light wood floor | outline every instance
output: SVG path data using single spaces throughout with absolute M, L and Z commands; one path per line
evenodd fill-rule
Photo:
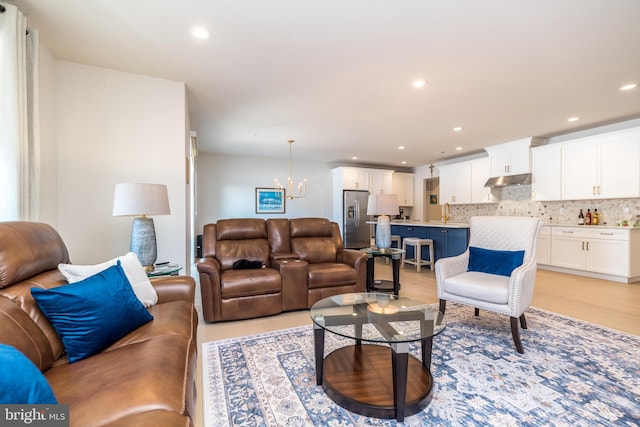
M 536 284 L 532 306 L 640 336 L 640 284 L 625 284 L 548 271 L 539 269 L 536 276 Z M 199 344 L 216 340 L 311 324 L 307 309 L 264 318 L 208 324 L 201 321 L 198 330 L 198 340 Z M 400 281 L 402 285 L 401 295 L 429 303 L 438 301 L 434 273 L 424 269 L 419 273 L 407 266 L 401 270 Z M 195 427 L 203 427 L 202 410 L 202 383 L 201 362 L 199 353 L 197 377 L 198 399 L 196 406 Z M 383 262 L 376 262 L 376 279 L 391 279 L 391 267 Z M 200 307 L 199 294 L 196 303 Z

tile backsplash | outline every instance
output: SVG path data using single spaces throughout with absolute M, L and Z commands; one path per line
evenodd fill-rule
M 600 214 L 602 225 L 615 225 L 619 220 L 634 218 L 640 214 L 640 198 L 621 199 L 588 200 L 566 201 L 530 201 L 531 186 L 512 186 L 492 189 L 493 193 L 500 203 L 485 204 L 451 205 L 451 221 L 466 222 L 471 216 L 480 215 L 497 215 L 538 217 L 544 220 L 546 224 L 567 225 L 576 225 L 580 208 L 585 214 L 589 208 L 593 212 L 596 208 Z

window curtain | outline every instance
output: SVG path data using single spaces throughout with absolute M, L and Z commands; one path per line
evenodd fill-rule
M 0 188 L 2 192 L 0 199 L 0 221 L 17 220 L 37 220 L 39 216 L 40 160 L 39 137 L 38 78 L 38 30 L 27 29 L 27 18 L 13 5 L 0 2 L 0 68 Z

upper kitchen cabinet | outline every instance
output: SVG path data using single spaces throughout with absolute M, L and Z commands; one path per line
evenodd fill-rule
M 578 139 L 562 143 L 562 198 L 566 200 L 595 199 L 602 198 L 627 198 L 640 196 L 640 128 L 632 128 Z
M 490 158 L 484 157 L 459 162 L 442 165 L 438 164 L 440 179 L 440 203 L 459 204 L 494 203 L 497 201 L 493 195 L 490 188 L 484 186 L 487 180 L 490 176 Z
M 413 206 L 414 200 L 413 201 L 414 181 L 414 174 L 410 173 L 404 173 L 394 172 L 392 175 L 392 194 L 398 194 L 398 201 L 400 206 Z
M 543 146 L 535 147 L 531 149 L 531 162 L 532 182 L 531 186 L 532 194 L 532 200 L 539 201 L 548 201 L 561 200 L 561 185 L 562 167 L 561 144 L 551 144 Z
M 354 167 L 341 166 L 332 169 L 334 181 L 342 184 L 337 186 L 341 190 L 357 190 L 368 191 L 372 194 L 392 194 L 392 178 L 393 170 L 374 169 Z
M 475 159 L 470 161 L 471 165 L 471 203 L 494 203 L 498 201 L 493 194 L 490 187 L 485 187 L 485 183 L 491 176 L 491 162 L 489 157 L 482 157 L 484 158 Z
M 536 138 L 529 137 L 511 142 L 485 147 L 490 159 L 491 165 L 491 176 L 494 177 L 530 173 L 529 150 L 530 146 L 536 144 Z
M 438 165 L 440 178 L 440 200 L 441 204 L 447 203 L 454 204 L 469 204 L 472 200 L 472 184 L 471 161 L 465 161 L 461 162 L 444 165 Z
M 370 194 L 374 195 L 379 194 L 393 194 L 393 189 L 392 178 L 393 170 L 380 170 L 370 169 L 369 172 L 369 188 Z
M 341 177 L 342 185 L 342 190 L 369 190 L 369 173 L 367 169 L 351 167 L 338 167 L 333 170 L 334 176 Z

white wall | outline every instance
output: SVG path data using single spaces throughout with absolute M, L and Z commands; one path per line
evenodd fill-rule
M 185 139 L 187 131 L 185 119 L 186 103 L 184 83 L 165 80 L 57 60 L 55 72 L 57 171 L 57 214 L 56 227 L 67 245 L 73 262 L 79 264 L 99 262 L 128 252 L 132 217 L 112 217 L 114 185 L 123 182 L 144 182 L 167 184 L 171 215 L 154 217 L 158 247 L 158 261 L 170 261 L 186 264 L 186 242 Z M 42 163 L 55 163 L 56 159 L 44 158 Z
M 325 163 L 298 161 L 294 159 L 293 168 L 293 179 L 297 181 L 307 178 L 308 182 L 307 197 L 286 202 L 286 214 L 274 214 L 268 215 L 255 213 L 255 187 L 273 188 L 275 178 L 286 183 L 289 165 L 288 159 L 280 159 L 224 156 L 200 153 L 197 159 L 197 214 L 195 224 L 196 234 L 201 234 L 204 225 L 225 218 L 264 218 L 275 217 L 292 218 L 309 216 L 331 218 L 332 210 L 332 177 L 330 164 Z
M 412 219 L 423 220 L 425 215 L 424 208 L 424 199 L 425 193 L 424 184 L 424 180 L 431 177 L 431 172 L 428 165 L 425 165 L 414 168 L 414 205 L 412 209 Z
M 40 126 L 40 155 L 41 159 L 40 178 L 40 192 L 39 221 L 57 227 L 58 204 L 57 199 L 57 176 L 58 172 L 57 161 L 57 150 L 56 135 L 57 131 L 56 120 L 56 62 L 55 58 L 43 43 L 39 43 L 39 94 Z

